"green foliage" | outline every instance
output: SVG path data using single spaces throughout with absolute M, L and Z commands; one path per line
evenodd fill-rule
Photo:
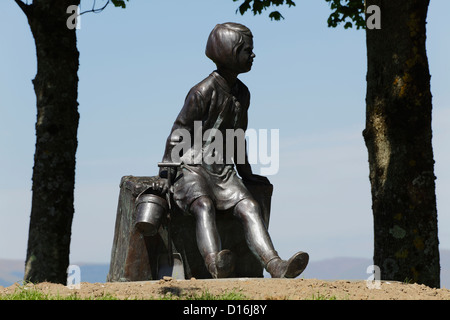
M 336 27 L 340 24 L 345 22 L 344 27 L 346 29 L 356 26 L 357 29 L 363 29 L 366 27 L 364 13 L 365 13 L 364 0 L 324 0 L 330 4 L 330 7 L 333 11 L 327 21 L 329 27 Z M 296 6 L 295 2 L 291 0 L 245 0 L 241 3 L 236 11 L 243 15 L 248 11 L 252 11 L 254 15 L 261 14 L 270 7 L 275 6 L 287 5 L 289 7 Z M 268 16 L 272 20 L 278 21 L 284 18 L 282 14 L 276 10 L 270 12 Z M 107 0 L 112 2 L 115 7 L 126 8 L 126 3 L 130 0 Z M 232 2 L 237 2 L 242 0 L 234 0 Z
M 125 0 L 115 0 L 111 0 L 111 1 L 114 5 L 116 7 L 126 8 L 126 4 Z M 126 0 L 126 1 L 130 1 L 128 0 Z
M 236 11 L 242 15 L 249 10 L 253 12 L 254 15 L 261 14 L 263 10 L 268 10 L 266 9 L 272 6 L 278 6 L 286 4 L 288 7 L 295 6 L 294 1 L 290 0 L 245 0 L 239 7 Z M 279 11 L 272 11 L 269 15 L 269 19 L 278 21 L 284 18 Z M 236 2 L 241 0 L 232 0 Z
M 329 17 L 327 22 L 329 27 L 336 27 L 340 24 L 345 22 L 344 27 L 346 29 L 351 28 L 355 25 L 357 29 L 365 29 L 366 26 L 364 12 L 365 14 L 364 0 L 324 0 L 329 3 L 330 3 L 330 7 L 333 11 Z
M 49 295 L 43 293 L 43 292 L 35 290 L 28 290 L 23 287 L 19 287 L 14 291 L 15 292 L 10 294 L 0 295 L 0 301 L 3 300 L 49 300 Z
M 332 10 L 332 12 L 327 21 L 329 27 L 336 27 L 340 24 L 345 22 L 344 27 L 346 29 L 356 26 L 357 29 L 364 29 L 366 26 L 364 12 L 365 14 L 364 0 L 324 0 L 329 3 Z M 265 10 L 272 6 L 288 5 L 288 7 L 295 6 L 294 1 L 290 0 L 244 0 L 236 11 L 243 15 L 245 12 L 250 11 L 255 15 L 260 14 Z M 284 18 L 279 11 L 272 11 L 269 15 L 269 19 L 278 21 Z M 243 0 L 232 0 L 235 2 Z
M 272 6 L 278 6 L 286 4 L 288 7 L 295 6 L 294 1 L 290 0 L 244 0 L 243 2 L 236 11 L 242 15 L 250 9 L 254 14 L 254 15 L 263 13 L 261 12 Z M 108 4 L 111 1 L 115 7 L 126 8 L 126 1 L 130 1 L 128 0 L 108 0 Z M 272 11 L 269 15 L 269 19 L 278 21 L 284 18 L 279 11 Z M 242 0 L 233 0 L 235 2 Z

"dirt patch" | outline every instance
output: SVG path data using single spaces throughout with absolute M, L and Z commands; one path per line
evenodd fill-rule
M 167 280 L 134 282 L 90 283 L 81 283 L 79 289 L 71 289 L 66 286 L 51 283 L 29 284 L 25 286 L 26 290 L 35 289 L 62 297 L 75 294 L 81 298 L 93 298 L 112 295 L 120 299 L 158 299 L 167 295 L 182 297 L 200 295 L 207 292 L 213 295 L 222 295 L 226 293 L 235 292 L 253 300 L 295 300 L 318 299 L 357 300 L 450 300 L 450 289 L 434 289 L 423 285 L 384 281 L 380 283 L 378 288 L 374 287 L 369 288 L 367 281 L 348 281 L 344 280 L 330 281 L 311 279 L 276 279 L 264 278 L 260 279 L 250 278 L 210 280 L 175 280 L 168 277 Z M 18 289 L 18 284 L 4 288 L 0 287 L 0 294 L 12 293 Z M 371 283 L 373 287 L 377 283 Z

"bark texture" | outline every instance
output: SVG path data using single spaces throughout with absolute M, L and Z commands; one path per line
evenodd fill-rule
M 68 29 L 66 22 L 70 15 L 66 10 L 71 5 L 79 5 L 79 0 L 35 0 L 29 5 L 25 5 L 19 1 L 16 1 L 26 14 L 35 41 L 37 58 L 37 74 L 33 82 L 36 95 L 37 111 L 36 134 L 36 144 L 32 182 L 32 206 L 30 220 L 28 244 L 24 279 L 34 282 L 46 281 L 65 284 L 67 280 L 67 270 L 69 259 L 71 228 L 74 211 L 75 160 L 77 145 L 77 132 L 79 119 L 77 98 L 79 55 L 76 45 L 76 36 L 75 29 Z
M 415 282 L 434 287 L 440 287 L 440 275 L 434 165 L 432 142 L 432 97 L 430 89 L 430 76 L 426 50 L 426 22 L 429 0 L 394 1 L 390 0 L 366 0 L 366 7 L 375 4 L 381 8 L 381 30 L 374 29 L 366 31 L 368 63 L 366 107 L 366 127 L 363 133 L 368 151 L 374 222 L 374 263 L 380 267 L 382 279 Z

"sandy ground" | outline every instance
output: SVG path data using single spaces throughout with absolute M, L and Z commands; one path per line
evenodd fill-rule
M 260 279 L 248 278 L 209 280 L 177 280 L 170 278 L 157 281 L 100 283 L 80 283 L 78 289 L 52 283 L 29 284 L 22 288 L 28 290 L 32 288 L 64 297 L 75 293 L 81 298 L 93 298 L 111 294 L 120 299 L 158 299 L 168 294 L 183 299 L 191 295 L 200 295 L 205 292 L 217 295 L 233 292 L 237 292 L 252 300 L 302 300 L 325 299 L 350 300 L 450 300 L 450 290 L 444 288 L 440 289 L 434 289 L 423 285 L 394 282 L 384 282 L 348 281 L 344 280 L 330 281 L 311 279 L 276 279 L 264 278 Z M 6 288 L 0 287 L 0 294 L 11 293 L 18 289 L 18 284 Z

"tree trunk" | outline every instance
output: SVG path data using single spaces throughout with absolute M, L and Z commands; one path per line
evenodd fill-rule
M 375 4 L 381 8 L 381 29 L 366 30 L 368 63 L 366 109 L 366 127 L 363 133 L 368 151 L 374 222 L 374 264 L 379 266 L 381 271 L 381 279 L 414 282 L 434 287 L 440 287 L 440 275 L 434 165 L 432 145 L 432 98 L 430 88 L 430 77 L 426 49 L 426 20 L 429 0 L 394 1 L 390 0 L 366 0 L 366 7 Z
M 75 159 L 77 146 L 77 132 L 79 119 L 77 98 L 79 55 L 76 45 L 76 31 L 67 27 L 66 22 L 70 15 L 66 12 L 69 5 L 79 5 L 79 0 L 35 0 L 29 5 L 16 1 L 26 14 L 35 41 L 37 58 L 37 75 L 33 81 L 37 102 L 36 144 L 33 173 L 32 202 L 27 253 L 24 279 L 33 282 L 41 282 L 46 281 L 65 284 L 67 280 L 67 270 L 69 263 L 71 228 L 74 210 Z

